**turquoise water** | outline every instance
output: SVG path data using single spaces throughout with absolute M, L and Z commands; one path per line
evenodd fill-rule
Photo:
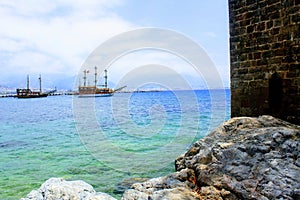
M 199 91 L 192 92 L 182 91 L 177 93 L 169 92 L 123 93 L 116 94 L 112 97 L 90 99 L 67 96 L 53 96 L 37 99 L 27 99 L 5 98 L 0 99 L 0 199 L 18 199 L 23 197 L 33 189 L 37 188 L 46 180 L 52 177 L 62 177 L 68 180 L 76 180 L 81 179 L 92 185 L 96 191 L 106 192 L 119 199 L 122 192 L 118 186 L 123 182 L 134 177 L 144 177 L 148 178 L 166 175 L 174 170 L 173 161 L 196 140 L 202 137 L 222 122 L 230 117 L 229 108 L 230 94 L 227 89 L 225 99 L 221 90 Z M 158 159 L 164 165 L 158 165 L 152 156 L 169 144 L 185 147 L 175 154 L 161 154 Z M 89 120 L 90 115 L 97 120 L 97 127 L 90 127 Z M 93 102 L 93 114 L 87 109 L 89 101 Z M 142 162 L 134 156 L 141 154 L 145 157 Z M 196 96 L 197 105 L 192 100 L 192 95 Z M 101 130 L 102 137 L 98 137 L 97 129 Z M 95 138 L 99 140 L 92 142 L 86 138 Z M 179 135 L 180 131 L 184 132 L 184 135 Z M 105 136 L 105 142 L 100 138 Z M 125 159 L 122 155 L 128 155 Z M 113 146 L 114 152 L 110 151 Z M 120 154 L 114 150 L 122 152 Z

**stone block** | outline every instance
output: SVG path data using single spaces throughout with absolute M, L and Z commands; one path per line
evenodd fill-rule
M 281 29 L 277 27 L 275 28 L 274 28 L 270 30 L 270 34 L 275 35 L 279 34 L 280 30 Z
M 291 18 L 293 23 L 299 23 L 300 21 L 300 17 L 299 13 L 294 15 L 293 14 L 292 18 Z
M 273 26 L 273 21 L 272 20 L 267 22 L 266 21 L 266 25 L 267 29 L 271 29 Z

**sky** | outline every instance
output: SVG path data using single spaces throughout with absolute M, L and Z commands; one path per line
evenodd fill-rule
M 25 86 L 26 74 L 37 77 L 39 73 L 47 80 L 50 86 L 56 84 L 55 81 L 67 80 L 71 77 L 81 75 L 86 60 L 97 47 L 110 39 L 127 32 L 147 27 L 151 27 L 170 30 L 183 35 L 198 44 L 209 56 L 221 77 L 223 87 L 229 87 L 229 40 L 228 9 L 227 0 L 206 1 L 202 0 L 153 0 L 149 1 L 139 0 L 30 0 L 0 0 L 0 85 L 21 87 Z M 136 77 L 129 73 L 137 71 L 142 72 L 138 68 L 151 67 L 151 65 L 165 66 L 172 70 L 161 70 L 166 72 L 172 72 L 183 77 L 194 88 L 205 88 L 205 74 L 200 78 L 191 65 L 177 55 L 156 49 L 141 49 L 123 56 L 110 65 L 109 72 L 110 81 L 117 85 L 124 80 L 128 80 L 124 84 L 138 87 L 129 81 Z M 155 82 L 161 79 L 176 83 L 173 77 L 159 72 L 158 67 L 153 67 L 153 70 L 138 74 L 136 78 L 148 80 L 148 76 L 156 76 Z M 136 38 L 129 38 L 128 43 L 133 42 Z M 180 84 L 173 87 L 180 89 Z M 134 77 L 129 79 L 125 77 Z M 57 79 L 52 81 L 48 79 Z

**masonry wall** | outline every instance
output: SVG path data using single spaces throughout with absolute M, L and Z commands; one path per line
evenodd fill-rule
M 231 85 L 231 113 L 232 117 L 241 116 L 257 116 L 265 114 L 269 114 L 300 125 L 300 19 L 300 0 L 229 0 L 230 34 Z

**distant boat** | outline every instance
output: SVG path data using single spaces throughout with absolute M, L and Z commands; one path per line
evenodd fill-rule
M 105 81 L 104 85 L 100 85 L 103 87 L 97 87 L 97 67 L 95 67 L 95 72 L 94 77 L 95 75 L 94 85 L 92 86 L 88 86 L 86 85 L 86 81 L 87 77 L 86 76 L 89 72 L 88 70 L 84 70 L 84 75 L 83 80 L 84 78 L 84 84 L 83 86 L 79 86 L 79 97 L 108 97 L 112 96 L 115 92 L 120 90 L 126 87 L 126 86 L 120 88 L 113 90 L 115 89 L 108 88 L 107 81 L 107 71 L 105 68 L 104 73 L 105 73 L 104 76 Z
M 39 91 L 33 91 L 30 89 L 29 82 L 29 75 L 27 75 L 27 87 L 26 89 L 22 89 L 18 88 L 16 91 L 17 93 L 16 97 L 19 98 L 36 98 L 47 97 L 51 92 L 55 92 L 55 90 L 48 93 L 43 93 L 42 90 L 41 81 L 42 83 L 41 78 L 41 74 L 39 77 L 39 81 L 40 87 Z

